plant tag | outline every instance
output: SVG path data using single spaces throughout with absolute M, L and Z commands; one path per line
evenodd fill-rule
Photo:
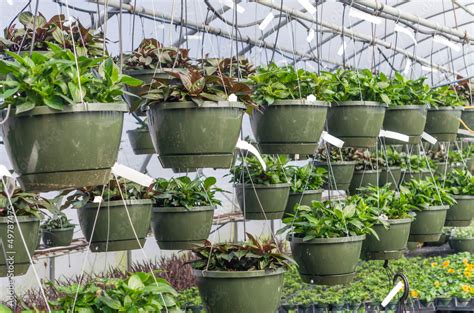
M 381 302 L 382 307 L 386 307 L 387 305 L 395 296 L 403 287 L 403 283 L 400 281 L 398 281 L 398 282 L 392 289 L 382 302 L 382 304 Z
M 4 165 L 0 165 L 0 177 L 2 178 L 4 185 L 5 192 L 10 196 L 12 196 L 14 191 L 17 187 L 17 184 L 16 179 L 12 174 Z
M 380 130 L 379 137 L 382 137 L 394 139 L 405 142 L 409 142 L 409 136 L 397 132 L 382 130 Z
M 270 23 L 274 18 L 274 15 L 271 11 L 258 26 L 261 31 L 263 31 Z
M 237 102 L 238 100 L 237 96 L 233 93 L 228 96 L 228 101 L 231 102 Z
M 394 29 L 395 32 L 399 32 L 404 34 L 410 37 L 410 39 L 414 42 L 415 46 L 417 44 L 417 40 L 415 38 L 414 33 L 410 30 L 401 26 L 400 27 L 397 23 L 394 28 Z
M 307 42 L 309 43 L 313 40 L 315 36 L 315 32 L 314 29 L 311 28 L 308 33 L 306 39 Z
M 13 176 L 9 170 L 7 169 L 5 165 L 0 165 L 0 177 L 13 177 Z
M 101 203 L 103 200 L 104 199 L 100 196 L 95 196 L 93 200 L 93 203 Z
M 306 101 L 310 102 L 314 102 L 316 101 L 316 97 L 312 94 L 311 94 L 307 96 Z
M 298 1 L 303 8 L 309 13 L 312 15 L 314 15 L 316 13 L 316 9 L 314 5 L 309 2 L 311 1 L 307 0 L 298 0 Z
M 236 145 L 236 148 L 243 150 L 245 150 L 251 153 L 256 156 L 256 157 L 259 161 L 264 171 L 267 169 L 266 164 L 261 156 L 259 152 L 254 146 L 247 142 L 243 140 L 239 139 Z
M 422 138 L 432 144 L 436 144 L 437 141 L 438 140 L 429 134 L 425 132 L 423 132 L 421 136 Z
M 241 14 L 245 12 L 245 8 L 240 5 L 235 3 L 235 0 L 219 0 L 220 3 L 232 9 L 234 9 L 239 13 Z
M 113 167 L 112 168 L 112 173 L 117 176 L 123 177 L 129 180 L 141 185 L 145 187 L 149 187 L 153 182 L 153 178 L 147 175 L 128 167 L 118 163 L 115 163 Z
M 474 134 L 468 130 L 462 129 L 458 129 L 458 132 L 456 133 L 468 136 L 474 137 Z
M 339 148 L 342 148 L 344 144 L 344 141 L 336 137 L 331 135 L 325 131 L 323 131 L 321 135 L 322 139 L 327 142 Z

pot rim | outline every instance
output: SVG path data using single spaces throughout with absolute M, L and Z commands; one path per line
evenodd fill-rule
M 195 212 L 214 211 L 216 207 L 210 206 L 200 206 L 192 207 L 191 209 L 187 209 L 184 207 L 163 207 L 153 206 L 152 211 L 154 213 L 191 213 Z
M 130 134 L 137 133 L 149 133 L 149 130 L 147 129 L 141 128 L 137 128 L 135 129 L 127 130 L 126 133 L 128 134 L 132 133 Z
M 174 67 L 176 68 L 161 67 L 163 68 L 153 69 L 129 69 L 122 71 L 127 75 L 131 75 L 150 74 L 154 74 L 156 69 L 156 73 L 159 74 L 166 73 L 167 71 L 165 70 L 174 71 L 179 70 L 183 70 L 186 68 Z
M 356 174 L 360 174 L 364 173 L 367 174 L 373 174 L 380 173 L 383 171 L 380 169 L 376 169 L 378 170 L 354 170 L 354 175 Z
M 358 162 L 354 161 L 331 161 L 331 166 L 338 165 L 354 165 Z M 314 159 L 313 163 L 315 166 L 319 166 L 321 165 L 325 166 L 329 166 L 328 162 L 323 162 L 315 160 Z
M 448 205 L 436 205 L 434 206 L 430 206 L 422 207 L 422 209 L 421 211 L 439 211 L 447 210 L 451 207 Z M 420 212 L 420 211 L 415 212 L 417 213 Z
M 399 166 L 389 166 L 388 168 L 390 168 L 390 170 L 401 170 L 401 167 Z M 380 170 L 382 171 L 387 171 L 387 168 L 388 167 L 385 167 Z
M 34 222 L 42 220 L 40 219 L 35 216 L 17 216 L 18 221 L 21 222 Z M 1 216 L 0 219 L 0 224 L 8 223 L 8 220 L 9 216 Z M 14 223 L 15 221 L 15 220 L 13 216 L 12 216 Z
M 161 102 L 155 101 L 148 104 L 147 106 L 149 110 L 153 108 L 160 110 L 186 109 L 195 109 L 214 108 L 218 109 L 229 108 L 233 108 L 245 110 L 246 106 L 241 102 L 219 101 L 204 101 L 202 105 L 198 107 L 195 103 L 191 101 L 173 102 Z
M 454 241 L 468 241 L 473 240 L 474 242 L 474 237 L 466 238 L 460 238 L 450 237 L 449 240 Z
M 391 219 L 385 220 L 391 225 L 401 224 L 405 224 L 412 223 L 414 220 L 414 218 L 403 218 L 401 219 Z M 375 225 L 381 225 L 383 224 L 379 223 Z
M 452 195 L 452 196 L 454 199 L 467 200 L 474 200 L 474 195 Z
M 215 271 L 197 270 L 193 270 L 193 274 L 197 277 L 208 278 L 246 278 L 261 277 L 277 275 L 281 275 L 287 271 L 283 268 L 279 268 L 275 270 L 265 270 L 243 271 Z
M 450 106 L 440 106 L 437 108 L 432 107 L 428 108 L 428 111 L 463 111 L 464 109 L 464 107 L 462 106 L 458 106 L 454 107 Z
M 291 241 L 302 244 L 325 244 L 342 243 L 357 242 L 365 240 L 366 236 L 367 235 L 349 236 L 345 237 L 325 238 L 315 238 L 311 240 L 305 241 L 302 240 L 304 239 L 299 237 L 295 237 L 291 233 L 288 238 L 290 242 Z
M 312 101 L 308 101 L 308 100 L 304 98 L 299 98 L 301 99 L 287 99 L 275 100 L 273 104 L 268 105 L 268 104 L 263 106 L 265 107 L 278 106 L 293 106 L 297 105 L 304 106 L 310 106 L 321 107 L 325 108 L 330 106 L 329 102 L 325 101 L 318 100 Z
M 124 206 L 124 201 L 127 206 L 130 205 L 144 205 L 151 204 L 153 203 L 151 199 L 139 199 L 137 200 L 115 200 L 111 201 L 103 200 L 101 203 L 101 208 L 114 207 Z M 79 209 L 93 208 L 94 209 L 98 207 L 99 203 L 88 202 L 86 205 Z
M 233 185 L 234 188 L 243 189 L 241 188 L 248 189 L 255 187 L 255 189 L 273 189 L 286 188 L 290 188 L 290 184 L 288 183 L 273 184 L 269 185 L 259 184 L 243 184 L 239 183 Z
M 423 105 L 405 105 L 392 107 L 388 107 L 387 110 L 387 114 L 389 111 L 406 110 L 418 110 L 427 111 L 427 105 L 421 104 Z
M 119 101 L 121 102 L 109 103 L 81 103 L 70 105 L 65 106 L 63 110 L 54 110 L 46 106 L 40 106 L 36 107 L 29 111 L 18 114 L 12 114 L 9 118 L 20 117 L 25 117 L 41 115 L 46 115 L 61 114 L 72 113 L 95 112 L 113 111 L 114 112 L 128 112 L 128 106 L 125 102 Z M 6 108 L 2 113 L 4 117 L 6 113 Z
M 292 196 L 299 196 L 303 194 L 303 195 L 310 194 L 323 194 L 321 193 L 325 190 L 323 189 L 318 189 L 316 190 L 306 190 L 303 192 L 292 192 L 290 191 L 289 195 Z
M 48 230 L 41 228 L 42 233 L 43 232 L 50 233 L 60 232 L 64 232 L 68 231 L 73 230 L 75 229 L 75 225 L 73 226 L 71 226 L 66 228 L 54 229 L 50 229 Z
M 340 102 L 333 102 L 331 103 L 331 107 L 335 106 L 337 107 L 348 106 L 352 106 L 363 107 L 361 106 L 374 107 L 386 108 L 389 106 L 385 104 L 380 102 L 374 101 L 342 101 Z

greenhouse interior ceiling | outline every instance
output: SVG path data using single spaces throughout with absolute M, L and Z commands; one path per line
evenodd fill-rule
M 0 0 L 0 313 L 41 312 L 177 312 L 202 313 L 411 312 L 474 312 L 474 0 Z

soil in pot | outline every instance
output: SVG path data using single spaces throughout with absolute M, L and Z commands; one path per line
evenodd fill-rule
M 318 101 L 310 102 L 303 99 L 297 100 L 282 100 L 276 101 L 270 105 L 265 107 L 260 111 L 255 110 L 250 117 L 251 126 L 257 142 L 260 148 L 261 153 L 268 154 L 291 154 L 312 155 L 315 150 L 324 126 L 326 119 L 328 107 L 327 103 Z
M 398 186 L 401 178 L 401 168 L 399 167 L 391 167 L 387 168 L 383 168 L 380 173 L 379 181 L 379 185 L 380 187 L 384 186 L 388 183 L 390 183 L 390 188 L 393 190 L 397 189 Z
M 19 175 L 18 179 L 23 190 L 28 191 L 49 191 L 105 184 L 109 177 L 111 168 L 116 161 L 120 143 L 123 123 L 123 113 L 127 111 L 127 105 L 123 103 L 89 103 L 87 104 L 77 104 L 65 107 L 62 111 L 53 110 L 47 107 L 41 106 L 19 115 L 11 115 L 3 125 L 3 130 L 5 146 L 14 169 Z
M 68 246 L 71 244 L 73 238 L 74 232 L 74 226 L 60 229 L 52 229 L 48 230 L 44 229 L 42 231 L 42 240 L 45 246 L 49 247 Z
M 301 238 L 294 237 L 290 238 L 292 254 L 295 260 L 299 266 L 298 270 L 303 281 L 307 283 L 326 285 L 333 285 L 349 283 L 355 275 L 355 270 L 361 254 L 362 245 L 366 235 L 362 236 L 356 236 L 336 238 L 321 238 L 305 241 Z
M 132 147 L 134 154 L 138 155 L 149 154 L 154 154 L 155 150 L 149 133 L 148 129 L 144 128 L 139 128 L 134 130 L 128 130 L 127 133 L 131 147 Z
M 321 198 L 323 190 L 308 190 L 303 193 L 296 193 L 290 192 L 285 210 L 285 216 L 289 214 L 294 214 L 294 206 L 297 204 L 310 206 L 313 200 L 314 201 L 321 201 Z
M 378 136 L 384 120 L 385 111 L 387 106 L 376 102 L 362 101 L 348 101 L 344 102 L 331 104 L 328 114 L 327 122 L 328 128 L 328 132 L 332 135 L 337 137 L 344 141 L 344 146 L 355 147 L 373 147 L 376 145 Z
M 347 191 L 349 188 L 351 180 L 353 175 L 356 162 L 354 161 L 345 161 L 331 162 L 330 167 L 327 163 L 323 163 L 315 160 L 313 164 L 316 168 L 321 167 L 327 170 L 328 176 L 328 180 L 323 186 L 324 189 L 329 190 L 343 190 Z
M 30 216 L 17 216 L 23 236 L 25 240 L 27 249 L 26 250 L 21 237 L 20 231 L 13 217 L 0 217 L 0 237 L 4 243 L 9 243 L 4 246 L 7 259 L 5 259 L 5 253 L 0 253 L 0 277 L 4 277 L 13 274 L 16 276 L 23 275 L 27 272 L 30 266 L 30 262 L 28 257 L 28 253 L 32 256 L 37 246 L 38 238 L 40 238 L 40 221 L 38 218 Z M 8 241 L 9 235 L 14 237 L 13 241 Z M 11 229 L 13 225 L 13 234 Z
M 388 229 L 381 224 L 374 225 L 373 230 L 378 234 L 379 239 L 372 235 L 367 235 L 367 237 L 363 244 L 363 254 L 366 259 L 376 259 L 380 260 L 397 259 L 403 256 L 403 254 L 406 250 L 412 219 L 408 218 L 406 219 L 396 219 L 386 221 L 390 224 Z
M 290 188 L 289 184 L 283 183 L 285 184 L 263 185 L 248 185 L 236 184 L 235 188 L 239 205 L 244 215 L 245 219 L 252 220 L 280 219 L 282 218 L 288 201 Z
M 98 203 L 89 203 L 77 210 L 80 226 L 83 233 L 87 241 L 91 241 L 90 247 L 92 252 L 116 251 L 137 249 L 144 244 L 146 236 L 149 230 L 151 217 L 152 201 L 147 199 L 140 200 L 129 200 L 105 201 L 100 204 L 100 209 Z M 97 215 L 97 221 L 94 229 L 93 226 Z M 133 229 L 134 228 L 138 238 L 136 238 Z M 130 221 L 127 213 L 127 209 L 130 216 Z
M 437 241 L 440 239 L 445 222 L 447 213 L 449 206 L 430 206 L 425 208 L 421 211 L 417 211 L 415 220 L 412 223 L 410 231 L 409 241 L 422 242 L 430 242 Z
M 474 253 L 474 237 L 470 238 L 450 238 L 448 242 L 450 247 L 457 252 L 467 252 Z
M 211 230 L 214 212 L 214 208 L 210 206 L 204 206 L 202 207 L 196 207 L 188 209 L 184 207 L 153 207 L 152 220 L 152 229 L 156 240 L 160 248 L 164 250 L 176 250 L 191 249 L 197 245 L 202 244 L 208 237 Z
M 150 134 L 161 163 L 164 168 L 228 168 L 232 165 L 234 149 L 239 135 L 245 106 L 238 102 L 229 102 L 225 101 L 219 102 L 206 101 L 199 108 L 192 102 L 160 103 L 152 103 L 147 111 Z
M 453 195 L 453 198 L 458 202 L 452 205 L 448 211 L 446 219 L 445 226 L 452 226 L 457 227 L 470 226 L 471 222 L 474 217 L 474 196 L 466 195 Z
M 379 174 L 380 176 L 381 170 L 355 170 L 349 187 L 349 193 L 352 195 L 356 193 L 357 193 L 357 189 L 362 187 L 366 187 L 370 185 L 375 186 L 377 186 L 379 182 L 378 178 Z
M 424 130 L 427 114 L 427 110 L 426 106 L 420 105 L 408 105 L 404 106 L 400 106 L 386 109 L 383 125 L 384 130 L 397 132 L 409 136 L 409 144 L 416 144 L 420 143 L 420 137 Z M 398 144 L 401 142 L 395 139 L 385 138 L 385 144 Z
M 436 138 L 439 141 L 448 142 L 455 141 L 457 137 L 457 132 L 459 128 L 461 115 L 463 108 L 461 107 L 451 108 L 453 107 L 441 107 L 437 109 L 433 108 L 429 109 L 428 110 L 426 123 L 424 131 Z
M 283 276 L 284 270 L 280 269 L 273 271 L 257 271 L 235 272 L 207 271 L 194 271 L 201 298 L 207 312 L 220 313 L 272 313 L 276 312 L 280 302 L 281 293 L 283 285 Z

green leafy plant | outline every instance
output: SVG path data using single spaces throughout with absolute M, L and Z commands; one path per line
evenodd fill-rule
M 345 160 L 352 161 L 356 161 L 355 170 L 359 171 L 364 170 L 375 170 L 379 169 L 379 166 L 384 166 L 385 161 L 382 155 L 378 156 L 374 153 L 367 149 L 359 149 L 349 147 L 341 149 Z
M 193 269 L 215 271 L 245 271 L 268 270 L 276 270 L 280 268 L 287 269 L 294 265 L 294 261 L 288 256 L 280 252 L 276 244 L 270 241 L 261 241 L 247 232 L 248 242 L 240 243 L 225 243 L 213 244 L 208 241 L 205 242 L 204 246 L 197 247 L 192 250 L 197 257 L 197 259 L 191 262 Z
M 459 239 L 474 239 L 474 223 L 473 225 L 466 227 L 457 227 L 452 229 L 450 233 L 450 235 L 452 238 Z
M 83 56 L 76 59 L 73 53 L 68 50 L 64 50 L 58 46 L 51 44 L 47 44 L 52 51 L 46 55 L 35 52 L 30 56 L 26 55 L 22 56 L 11 52 L 6 53 L 15 59 L 11 61 L 0 60 L 0 74 L 8 74 L 6 80 L 0 81 L 1 89 L 0 98 L 4 98 L 3 108 L 10 106 L 16 109 L 17 114 L 31 110 L 37 106 L 46 106 L 55 110 L 61 110 L 67 105 L 86 102 L 92 103 L 96 102 L 103 103 L 117 102 L 124 93 L 123 84 L 138 86 L 141 81 L 119 73 L 119 69 L 113 62 L 111 58 L 90 58 Z M 98 66 L 98 72 L 94 71 Z
M 323 168 L 315 168 L 309 164 L 308 165 L 299 167 L 297 166 L 285 166 L 286 173 L 286 177 L 291 181 L 290 191 L 296 193 L 302 193 L 307 190 L 317 190 L 321 189 L 327 177 L 327 171 Z
M 264 171 L 260 163 L 256 157 L 250 156 L 242 158 L 241 163 L 231 168 L 230 173 L 232 177 L 230 181 L 234 183 L 247 184 L 259 184 L 268 185 L 285 183 L 289 182 L 289 178 L 286 175 L 285 166 L 288 161 L 287 156 L 281 155 L 276 156 L 264 155 L 262 157 L 268 168 Z
M 19 14 L 18 19 L 23 28 L 15 28 L 14 24 L 4 30 L 4 39 L 0 38 L 0 52 L 5 51 L 17 52 L 24 51 L 30 51 L 33 40 L 33 34 L 35 34 L 33 51 L 44 51 L 48 50 L 48 43 L 54 43 L 62 47 L 71 51 L 75 50 L 78 56 L 100 57 L 104 55 L 104 36 L 100 33 L 94 34 L 91 30 L 86 28 L 77 20 L 67 21 L 64 15 L 55 15 L 49 21 L 39 12 L 36 18 L 36 25 L 34 25 L 35 17 L 31 12 L 23 12 Z
M 283 219 L 285 226 L 277 232 L 281 234 L 289 229 L 291 235 L 301 238 L 305 241 L 311 240 L 317 238 L 335 238 L 367 234 L 371 233 L 378 238 L 372 227 L 377 221 L 373 213 L 367 205 L 361 201 L 327 201 L 321 202 L 313 201 L 311 207 L 307 206 L 299 206 L 295 214 Z
M 408 79 L 406 78 L 398 72 L 395 72 L 393 78 L 389 81 L 389 85 L 386 90 L 386 94 L 391 102 L 388 103 L 390 107 L 402 106 L 407 105 L 427 105 L 432 102 L 430 89 L 429 85 L 425 84 L 426 77 L 421 77 L 415 80 Z
M 444 186 L 451 194 L 456 195 L 474 195 L 474 177 L 469 171 L 460 169 L 455 169 L 449 173 L 444 181 Z
M 163 178 L 158 178 L 152 186 L 153 198 L 156 206 L 161 207 L 185 207 L 188 209 L 201 206 L 214 206 L 221 205 L 221 201 L 215 197 L 217 192 L 225 192 L 221 189 L 216 187 L 215 185 L 217 181 L 215 177 L 208 177 L 204 179 L 197 177 L 193 180 L 186 176 L 176 178 L 172 178 L 168 180 Z
M 125 54 L 123 62 L 125 70 L 152 69 L 173 68 L 184 68 L 190 66 L 189 51 L 190 50 L 172 47 L 165 47 L 157 40 L 153 38 L 144 38 L 136 50 L 134 50 L 132 54 Z
M 403 152 L 400 155 L 402 159 L 401 166 L 402 169 L 406 169 L 408 171 L 412 173 L 418 173 L 424 171 L 431 170 L 429 169 L 434 170 L 436 167 L 435 163 L 427 156 L 425 156 L 414 154 L 408 155 L 407 153 Z
M 457 202 L 453 198 L 449 193 L 448 188 L 444 188 L 433 179 L 429 178 L 424 180 L 411 180 L 403 185 L 405 187 L 411 192 L 407 193 L 410 204 L 417 208 L 418 210 L 422 210 L 427 207 L 432 206 L 447 205 L 451 205 Z
M 19 216 L 34 216 L 40 219 L 44 216 L 43 215 L 40 209 L 44 209 L 50 211 L 52 208 L 52 203 L 48 200 L 35 193 L 30 193 L 24 192 L 18 188 L 13 191 L 10 196 L 11 202 L 8 198 L 8 195 L 4 188 L 2 183 L 2 185 L 0 188 L 0 217 L 5 217 L 9 215 L 9 209 L 10 205 L 12 205 L 16 215 Z
M 314 158 L 317 161 L 323 163 L 327 163 L 328 159 L 328 155 L 331 162 L 337 162 L 348 161 L 344 156 L 342 149 L 336 148 L 329 146 L 327 147 L 319 147 L 316 151 Z
M 455 89 L 450 86 L 441 86 L 443 87 L 438 87 L 431 90 L 431 94 L 432 100 L 431 104 L 434 108 L 443 107 L 454 107 L 463 106 L 467 104 L 466 100 L 458 95 Z
M 47 218 L 47 220 L 41 225 L 41 229 L 48 231 L 53 230 L 70 228 L 75 226 L 75 224 L 71 223 L 71 220 L 67 218 L 67 217 L 64 213 L 60 212 L 58 213 L 53 215 Z
M 206 101 L 214 101 L 216 102 L 228 100 L 229 95 L 235 94 L 240 101 L 247 105 L 249 109 L 253 108 L 253 102 L 250 96 L 251 90 L 249 86 L 245 83 L 236 81 L 238 79 L 220 75 L 205 75 L 197 69 L 189 68 L 181 71 L 171 70 L 165 70 L 170 75 L 179 81 L 171 81 L 168 79 L 163 79 L 155 78 L 151 84 L 149 92 L 144 96 L 151 106 L 155 102 L 175 102 L 192 101 L 199 107 Z
M 255 73 L 255 69 L 252 63 L 247 59 L 239 57 L 238 60 L 236 57 L 228 58 L 210 58 L 206 56 L 204 59 L 199 60 L 199 64 L 203 67 L 204 72 L 208 75 L 222 75 L 231 77 L 246 78 Z
M 258 68 L 255 74 L 249 77 L 249 81 L 253 86 L 254 91 L 253 96 L 257 105 L 271 105 L 275 100 L 298 99 L 306 99 L 306 96 L 313 95 L 318 99 L 322 99 L 327 90 L 324 84 L 325 80 L 321 80 L 316 74 L 302 69 L 296 69 L 292 66 L 288 66 L 280 67 L 273 63 L 267 66 Z
M 393 167 L 401 167 L 403 163 L 403 154 L 390 147 L 386 147 L 388 148 L 384 151 L 379 152 L 379 158 L 386 168 L 386 166 Z

